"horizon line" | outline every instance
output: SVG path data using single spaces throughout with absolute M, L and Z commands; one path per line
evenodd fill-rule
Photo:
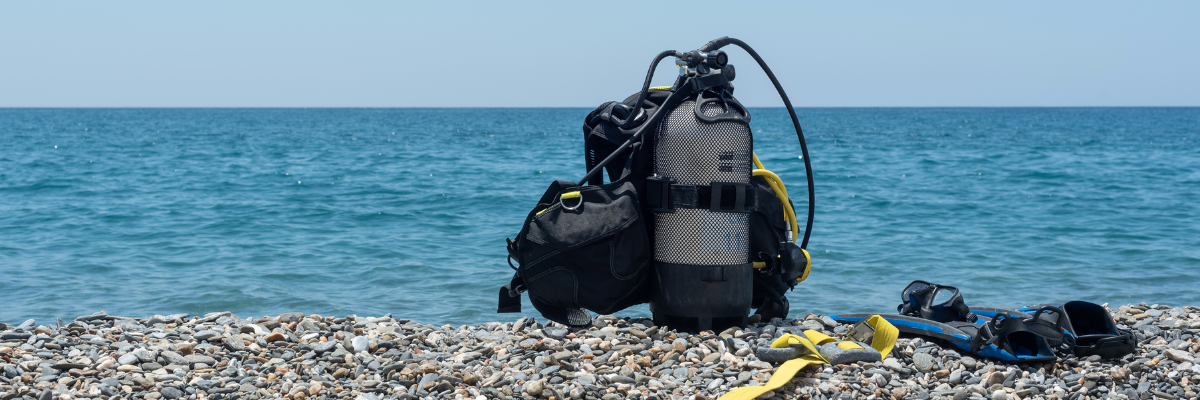
M 580 109 L 595 109 L 591 106 L 0 106 L 0 109 L 9 109 L 13 110 L 22 109 Z M 1102 105 L 1084 106 L 1075 105 L 1067 106 L 1022 105 L 1024 106 L 794 106 L 795 109 L 845 109 L 864 108 L 887 109 L 956 108 L 1200 108 L 1200 105 L 1143 105 L 1121 106 Z M 746 106 L 750 108 L 773 108 L 784 109 L 784 106 Z

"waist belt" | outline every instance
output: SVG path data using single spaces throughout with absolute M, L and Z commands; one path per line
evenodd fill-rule
M 756 203 L 755 189 L 748 183 L 714 182 L 709 185 L 688 185 L 674 184 L 672 179 L 663 177 L 651 177 L 646 179 L 646 192 L 642 199 L 644 204 L 649 211 L 661 213 L 668 213 L 677 208 L 706 209 L 715 212 L 749 213 L 753 209 Z

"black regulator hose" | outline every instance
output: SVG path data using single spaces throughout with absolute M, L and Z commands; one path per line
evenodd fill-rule
M 749 45 L 738 39 L 726 37 L 713 40 L 701 47 L 698 51 L 707 52 L 719 49 L 727 45 L 732 44 L 741 48 L 754 58 L 754 59 L 770 79 L 782 99 L 794 125 L 800 144 L 807 175 L 808 193 L 808 216 L 804 235 L 800 247 L 806 249 L 811 234 L 813 221 L 815 214 L 815 198 L 813 173 L 806 143 L 799 121 L 791 103 L 780 83 L 765 62 Z M 649 77 L 647 77 L 647 90 L 649 86 Z M 643 90 L 643 96 L 647 93 Z
M 655 57 L 648 70 L 642 89 L 639 94 L 637 102 L 634 105 L 630 114 L 624 120 L 617 124 L 620 129 L 626 129 L 632 122 L 636 121 L 638 113 L 649 92 L 650 85 L 658 64 L 661 60 L 672 56 L 679 57 L 684 54 L 674 50 L 668 50 L 660 53 Z M 625 142 L 612 152 L 603 160 L 597 163 L 577 184 L 577 186 L 583 186 L 595 175 L 601 173 L 606 165 L 616 159 L 634 143 L 638 141 L 640 137 L 649 126 L 648 124 L 641 127 Z M 613 118 L 618 118 L 614 114 Z
M 635 121 L 638 113 L 648 94 L 653 76 L 659 62 L 668 57 L 680 57 L 684 54 L 674 50 L 668 50 L 660 53 L 655 57 L 649 68 L 645 78 L 644 83 L 637 100 L 633 106 L 633 112 L 617 126 L 622 129 L 627 129 L 631 123 Z
M 719 49 L 730 44 L 736 45 L 752 56 L 771 81 L 783 101 L 792 121 L 800 143 L 807 176 L 808 194 L 808 215 L 804 235 L 799 247 L 806 249 L 811 234 L 813 221 L 815 214 L 815 202 L 814 179 L 809 154 L 803 132 L 793 107 L 783 88 L 773 73 L 762 58 L 749 45 L 738 39 L 727 37 L 723 37 L 709 42 L 700 48 L 699 52 L 708 52 Z M 626 129 L 637 119 L 637 115 L 648 94 L 653 76 L 659 62 L 667 57 L 684 57 L 686 54 L 673 50 L 668 50 L 660 53 L 655 57 L 647 72 L 643 86 L 629 116 L 618 124 L 619 128 Z M 582 186 L 593 176 L 601 171 L 603 167 L 614 159 L 638 139 L 645 127 L 643 126 L 627 141 L 620 146 L 590 171 L 585 176 L 578 184 Z

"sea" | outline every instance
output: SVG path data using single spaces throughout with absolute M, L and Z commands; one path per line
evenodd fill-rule
M 504 245 L 553 179 L 577 180 L 584 174 L 582 124 L 588 108 L 297 109 L 0 109 L 0 322 L 50 324 L 101 311 L 127 317 L 230 311 L 247 318 L 290 313 L 402 317 L 430 324 L 473 324 L 538 315 L 527 301 L 520 314 L 496 314 L 497 290 L 511 278 Z M 1002 307 L 1080 300 L 1111 304 L 1200 305 L 1200 108 L 798 108 L 816 180 L 816 211 L 809 249 L 815 262 L 810 278 L 788 293 L 792 315 L 895 311 L 901 289 L 915 279 L 959 287 L 968 305 Z M 782 177 L 802 219 L 808 205 L 804 166 L 795 132 L 784 108 L 751 108 L 754 149 L 767 167 Z M 648 316 L 644 305 L 617 312 L 617 316 Z

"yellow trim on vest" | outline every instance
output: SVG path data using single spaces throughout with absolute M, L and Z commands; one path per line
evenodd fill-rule
M 560 206 L 559 204 L 555 204 L 540 211 L 536 213 L 534 219 L 538 218 L 544 214 L 545 213 L 552 210 L 553 209 Z
M 545 213 L 554 209 L 561 206 L 561 199 L 573 199 L 581 197 L 581 191 L 573 191 L 564 193 L 560 196 L 560 200 L 559 202 L 548 207 L 536 213 L 534 219 L 538 218 Z

